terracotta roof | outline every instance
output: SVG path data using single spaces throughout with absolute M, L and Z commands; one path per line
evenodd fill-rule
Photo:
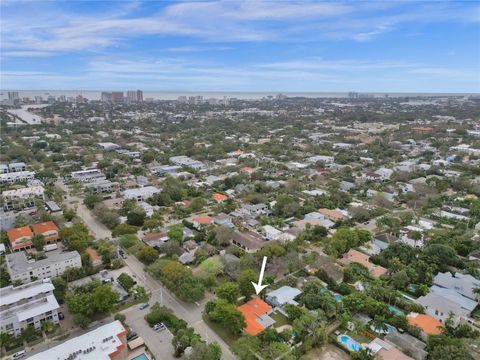
M 25 226 L 18 228 L 14 228 L 7 230 L 7 235 L 11 243 L 13 243 L 17 240 L 24 237 L 33 237 L 33 233 L 29 226 Z
M 416 326 L 420 328 L 428 335 L 437 335 L 442 333 L 440 327 L 443 327 L 443 325 L 440 321 L 433 317 L 429 315 L 412 313 L 407 316 L 408 323 L 413 326 Z
M 353 249 L 352 248 L 349 252 L 344 255 L 342 259 L 338 261 L 344 264 L 349 264 L 353 262 L 358 263 L 364 266 L 369 269 L 370 274 L 375 277 L 378 277 L 384 274 L 389 270 L 381 266 L 373 264 L 369 260 L 369 256 L 358 251 Z
M 53 221 L 49 221 L 45 222 L 31 225 L 32 228 L 35 235 L 40 235 L 46 233 L 44 232 L 57 231 L 61 230 L 57 227 L 57 226 Z
M 91 247 L 87 247 L 86 252 L 89 256 L 92 261 L 93 262 L 98 261 L 102 259 L 100 255 L 98 254 L 96 250 Z
M 345 218 L 345 216 L 339 211 L 326 208 L 322 208 L 318 210 L 318 212 L 333 220 L 341 220 Z
M 213 199 L 218 202 L 222 202 L 228 199 L 229 198 L 225 195 L 218 193 L 216 193 L 212 195 L 212 199 Z
M 236 308 L 244 315 L 246 324 L 244 331 L 252 335 L 256 335 L 265 329 L 261 324 L 257 322 L 257 317 L 263 315 L 272 310 L 272 307 L 257 297 L 255 297 L 246 303 Z
M 382 360 L 412 360 L 414 359 L 409 356 L 408 356 L 396 348 L 392 346 L 391 348 L 387 350 L 388 349 L 383 348 L 377 352 L 377 356 Z
M 198 223 L 202 225 L 204 225 L 212 223 L 214 219 L 212 217 L 208 216 L 201 216 L 194 218 L 193 221 Z
M 250 173 L 254 171 L 254 169 L 250 167 L 244 167 L 240 169 L 240 171 L 246 173 Z

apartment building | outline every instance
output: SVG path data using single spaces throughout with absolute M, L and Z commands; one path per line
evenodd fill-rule
M 40 235 L 44 236 L 45 240 L 46 243 L 50 243 L 55 242 L 59 239 L 59 233 L 60 229 L 57 226 L 53 221 L 46 221 L 48 222 L 44 222 L 31 225 L 34 235 Z
M 34 179 L 35 175 L 35 173 L 31 171 L 21 171 L 17 172 L 0 173 L 0 183 L 5 183 L 12 184 L 18 182 L 25 182 L 29 180 Z
M 87 183 L 106 179 L 106 177 L 103 173 L 103 172 L 96 168 L 91 168 L 93 169 L 87 169 L 71 172 L 71 177 L 75 180 L 79 181 L 80 182 Z
M 80 254 L 76 251 L 70 251 L 72 252 L 56 253 L 52 253 L 45 259 L 36 261 L 28 258 L 25 252 L 17 252 L 6 255 L 6 262 L 7 270 L 12 281 L 18 280 L 25 284 L 30 282 L 35 279 L 45 279 L 60 276 L 69 268 L 81 268 L 82 264 Z
M 118 190 L 119 186 L 118 183 L 114 183 L 108 180 L 99 180 L 86 184 L 85 187 L 86 189 L 91 192 L 96 194 L 103 193 L 109 193 Z
M 28 284 L 15 287 L 11 285 L 0 289 L 0 297 L 2 300 L 0 306 L 0 331 L 19 336 L 22 330 L 31 324 L 36 330 L 41 330 L 41 321 L 48 320 L 56 324 L 59 322 L 58 313 L 59 305 L 53 293 L 54 286 L 49 279 L 42 279 Z
M 80 335 L 54 347 L 34 355 L 28 359 L 32 360 L 57 359 L 73 359 L 77 358 L 82 359 L 109 360 L 123 360 L 127 359 L 128 352 L 126 339 L 127 331 L 123 326 L 118 320 L 99 327 L 82 335 Z
M 9 172 L 19 172 L 26 171 L 27 166 L 26 165 L 24 162 L 16 162 L 8 164 Z
M 17 228 L 12 228 L 7 231 L 7 236 L 9 240 L 12 251 L 18 251 L 28 249 L 32 247 L 32 240 L 33 236 L 38 235 L 43 235 L 46 243 L 52 243 L 56 242 L 59 238 L 58 234 L 60 229 L 57 226 L 53 221 L 48 221 L 42 223 L 34 224 L 30 226 L 25 226 Z
M 3 206 L 6 211 L 13 210 L 19 210 L 27 208 L 33 208 L 35 205 L 35 201 L 39 201 L 44 202 L 45 198 L 43 186 L 39 185 L 35 185 L 33 186 L 25 187 L 17 189 L 4 191 L 2 194 Z
M 29 226 L 24 226 L 22 227 L 9 229 L 6 233 L 9 240 L 12 251 L 19 251 L 31 248 L 33 244 L 32 239 L 34 234 Z
M 161 190 L 153 186 L 145 186 L 145 187 L 133 189 L 126 189 L 123 195 L 124 199 L 134 199 L 138 202 L 144 201 L 160 191 Z

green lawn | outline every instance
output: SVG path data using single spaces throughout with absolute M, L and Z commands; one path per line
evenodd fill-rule
M 234 342 L 239 338 L 239 336 L 235 336 L 218 324 L 209 320 L 206 316 L 203 316 L 203 319 L 208 326 L 221 338 L 231 347 Z
M 286 317 L 278 311 L 275 311 L 269 315 L 271 318 L 275 320 L 275 322 L 274 327 L 277 328 L 284 325 L 288 325 L 289 323 L 288 318 Z

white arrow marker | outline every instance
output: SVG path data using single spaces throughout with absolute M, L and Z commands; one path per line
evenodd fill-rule
M 263 275 L 264 277 L 264 272 L 266 265 L 267 257 L 265 256 L 264 255 L 262 265 L 259 277 L 258 284 L 256 284 L 253 282 L 251 282 L 255 289 L 257 295 L 266 287 L 269 285 L 262 285 Z

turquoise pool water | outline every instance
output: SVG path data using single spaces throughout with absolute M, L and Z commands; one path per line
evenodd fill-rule
M 396 307 L 394 306 L 390 306 L 389 305 L 388 310 L 396 314 L 397 315 L 404 315 L 404 312 Z
M 143 353 L 139 355 L 132 359 L 133 360 L 148 360 L 148 358 L 145 353 Z
M 389 324 L 386 324 L 386 329 L 376 328 L 372 325 L 370 325 L 370 329 L 371 329 L 376 332 L 382 334 L 386 334 L 390 333 L 396 329 L 391 325 Z
M 358 351 L 362 348 L 360 344 L 347 335 L 339 335 L 337 338 L 337 340 L 349 350 L 352 351 Z
M 341 302 L 343 297 L 341 296 L 343 295 L 337 294 L 333 295 L 335 296 L 335 300 L 338 302 Z

